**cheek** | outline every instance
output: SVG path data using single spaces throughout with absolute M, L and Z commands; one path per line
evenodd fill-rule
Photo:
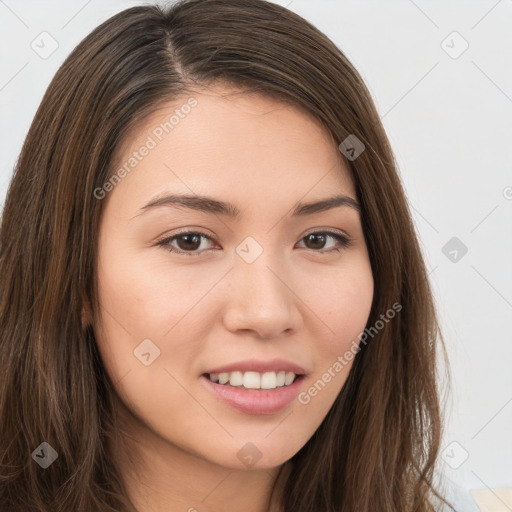
M 351 344 L 353 340 L 358 341 L 359 335 L 363 332 L 369 317 L 373 300 L 374 284 L 371 269 L 369 262 L 362 260 L 358 265 L 346 269 L 331 277 L 323 287 L 310 299 L 315 306 L 314 310 L 321 321 L 319 325 L 323 325 L 322 348 L 318 349 L 326 354 L 338 354 L 345 351 Z
M 149 261 L 145 253 L 153 251 L 147 248 L 138 250 L 128 246 L 124 251 L 121 243 L 110 244 L 105 240 L 99 259 L 99 295 L 104 309 L 103 313 L 111 312 L 111 315 L 102 315 L 106 325 L 114 321 L 131 334 L 133 343 L 138 337 L 161 339 L 176 325 L 193 302 L 195 295 L 192 287 L 188 288 L 179 269 L 162 268 L 162 261 Z
M 171 425 L 178 417 L 186 430 L 197 427 L 192 419 L 183 414 L 191 405 L 191 398 L 184 385 L 189 377 L 188 373 L 202 350 L 203 337 L 195 335 L 186 315 L 191 308 L 195 293 L 187 288 L 187 284 L 180 281 L 178 274 L 154 265 L 143 264 L 142 259 L 135 254 L 129 257 L 115 245 L 106 243 L 102 249 L 98 274 L 101 315 L 95 332 L 102 360 L 120 398 L 130 411 L 140 418 L 149 419 L 160 425 Z M 196 303 L 204 291 L 197 291 Z
M 195 293 L 188 292 L 179 278 L 179 271 L 173 272 L 143 262 L 141 256 L 145 251 L 136 251 L 132 248 L 124 248 L 119 239 L 114 242 L 103 239 L 98 262 L 98 288 L 100 304 L 100 317 L 95 329 L 99 349 L 107 371 L 114 383 L 122 378 L 124 385 L 129 387 L 134 397 L 146 387 L 137 383 L 140 378 L 153 389 L 167 389 L 170 377 L 163 369 L 180 378 L 184 368 L 190 367 L 200 349 L 200 342 L 180 343 L 186 323 L 181 320 L 191 308 L 190 303 Z M 201 340 L 199 336 L 191 340 Z M 152 398 L 148 396 L 148 406 Z
M 178 384 L 197 377 L 195 370 L 204 351 L 205 335 L 213 319 L 208 294 L 212 287 L 212 271 L 199 272 L 190 265 L 169 264 L 164 250 L 124 248 L 120 240 L 113 242 L 104 239 L 99 256 L 98 275 L 98 288 L 102 309 L 96 337 L 105 366 L 114 383 L 121 377 L 131 403 L 146 403 L 148 408 L 162 389 L 177 402 L 191 400 Z M 149 388 L 156 393 L 146 401 L 144 394 Z M 144 357 L 150 361 L 150 366 L 144 366 Z M 204 310 L 209 307 L 210 312 Z
M 305 392 L 298 401 L 305 406 L 313 416 L 326 414 L 345 383 L 358 351 L 360 335 L 364 332 L 371 309 L 374 287 L 370 263 L 363 260 L 360 264 L 339 273 L 328 281 L 328 285 L 321 287 L 313 297 L 310 291 L 308 298 L 315 307 L 314 311 L 318 319 L 319 330 L 315 338 L 314 350 L 315 364 L 315 373 L 307 383 Z

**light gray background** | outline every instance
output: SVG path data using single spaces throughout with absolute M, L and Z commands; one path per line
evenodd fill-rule
M 443 444 L 442 465 L 447 477 L 465 490 L 512 486 L 512 147 L 512 0 L 450 1 L 275 0 L 311 21 L 337 44 L 361 73 L 375 100 L 395 152 L 428 265 L 452 365 L 452 392 L 447 403 L 446 433 Z M 123 0 L 24 1 L 0 0 L 0 207 L 4 201 L 12 171 L 33 116 L 53 75 L 74 46 L 101 22 L 122 9 L 145 2 Z M 43 59 L 30 47 L 33 41 L 41 47 L 42 31 L 47 31 L 58 43 L 57 51 Z M 465 42 L 452 32 L 457 31 L 470 47 L 459 56 Z M 458 246 L 442 248 L 455 236 Z M 462 256 L 460 241 L 469 251 Z

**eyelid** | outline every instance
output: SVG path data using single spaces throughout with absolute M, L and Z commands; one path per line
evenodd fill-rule
M 309 235 L 309 234 L 318 233 L 326 233 L 328 234 L 332 233 L 336 233 L 345 237 L 349 239 L 351 239 L 351 238 L 345 231 L 335 228 L 321 227 L 319 228 L 313 228 L 305 233 L 306 234 L 302 235 L 301 239 Z

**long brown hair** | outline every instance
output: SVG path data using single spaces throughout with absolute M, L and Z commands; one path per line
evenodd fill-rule
M 132 509 L 117 468 L 112 462 L 108 443 L 122 431 L 114 412 L 116 395 L 99 356 L 92 327 L 82 327 L 81 306 L 89 304 L 95 317 L 99 307 L 96 280 L 97 233 L 102 203 L 93 193 L 114 174 L 114 153 L 131 129 L 163 104 L 196 88 L 221 82 L 253 91 L 307 110 L 323 123 L 337 145 L 353 134 L 366 146 L 357 158 L 347 160 L 356 188 L 374 279 L 374 298 L 367 327 L 373 326 L 396 302 L 402 310 L 369 340 L 361 344 L 344 387 L 317 432 L 291 460 L 293 466 L 284 486 L 282 505 L 284 512 L 433 512 L 434 474 L 441 436 L 441 409 L 436 374 L 438 352 L 445 354 L 428 277 L 392 150 L 367 87 L 348 59 L 324 34 L 295 13 L 265 0 L 186 0 L 165 6 L 142 6 L 126 9 L 101 24 L 76 47 L 57 72 L 47 90 L 25 140 L 6 198 L 0 234 L 0 503 L 3 511 L 127 512 Z M 59 460 L 43 471 L 34 461 L 43 441 L 55 449 Z

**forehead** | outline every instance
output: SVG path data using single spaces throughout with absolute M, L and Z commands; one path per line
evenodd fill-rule
M 300 200 L 309 194 L 322 195 L 340 192 L 356 198 L 351 173 L 330 134 L 316 118 L 301 108 L 259 94 L 219 87 L 203 90 L 199 89 L 162 105 L 131 131 L 118 149 L 115 170 L 133 160 L 144 146 L 149 147 L 143 158 L 139 156 L 128 176 L 116 187 L 115 193 L 149 197 L 164 189 L 175 186 L 183 192 L 209 194 L 213 190 L 226 197 L 239 197 L 242 204 L 255 196 L 272 200 Z

